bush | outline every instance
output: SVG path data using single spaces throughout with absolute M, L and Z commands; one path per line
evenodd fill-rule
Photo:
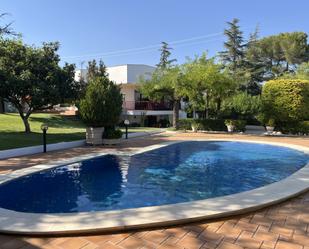
M 246 120 L 235 120 L 235 129 L 236 131 L 245 132 L 246 128 L 245 129 L 247 122 Z
M 191 130 L 193 125 L 199 129 L 201 130 L 210 131 L 226 131 L 226 127 L 224 123 L 224 120 L 220 119 L 180 119 L 178 125 L 179 129 L 182 130 Z
M 309 80 L 295 79 L 278 79 L 269 81 L 263 86 L 262 93 L 262 115 L 264 120 L 274 119 L 276 126 L 281 127 L 289 123 L 294 124 L 304 120 L 309 120 Z
M 239 93 L 227 99 L 223 102 L 222 106 L 222 110 L 224 115 L 229 116 L 233 118 L 242 118 L 251 119 L 259 112 L 261 107 L 261 103 L 260 96 L 252 96 L 246 93 Z
M 279 129 L 284 133 L 300 134 L 309 135 L 309 121 L 301 121 L 303 122 L 289 123 L 283 123 L 277 128 Z
M 85 97 L 80 102 L 80 115 L 84 123 L 89 126 L 94 127 L 112 127 L 116 125 L 119 121 L 120 116 L 122 112 L 122 95 L 120 91 L 120 87 L 112 82 L 106 77 L 101 76 L 99 77 L 95 77 L 91 79 L 87 87 Z
M 193 119 L 189 118 L 191 119 L 188 118 L 186 119 L 180 119 L 178 122 L 178 129 L 181 130 L 191 130 L 191 124 Z
M 122 138 L 122 134 L 123 134 L 121 130 L 112 128 L 108 128 L 106 129 L 105 129 L 103 134 L 103 138 L 108 139 L 117 139 Z

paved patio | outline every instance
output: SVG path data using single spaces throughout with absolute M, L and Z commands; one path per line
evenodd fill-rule
M 242 248 L 279 249 L 309 249 L 309 192 L 285 202 L 264 209 L 259 211 L 240 216 L 235 216 L 228 219 L 206 221 L 201 223 L 189 224 L 185 226 L 162 228 L 144 231 L 132 231 L 128 233 L 110 234 L 94 234 L 85 236 L 59 237 L 27 237 L 8 235 L 0 235 L 0 249 L 33 249 L 37 248 L 70 249 L 97 249 L 101 248 L 112 249 L 130 248 L 134 249 L 141 248 L 199 248 L 238 249 Z M 264 137 L 244 135 L 179 133 L 171 135 L 160 135 L 143 138 L 131 139 L 116 148 L 110 147 L 85 147 L 72 149 L 60 152 L 52 152 L 45 155 L 40 154 L 32 156 L 0 160 L 0 173 L 10 172 L 22 168 L 49 161 L 58 158 L 67 158 L 86 153 L 119 150 L 127 151 L 170 140 L 185 140 L 193 137 L 214 138 L 225 138 L 250 139 L 290 143 L 309 147 L 309 138 Z

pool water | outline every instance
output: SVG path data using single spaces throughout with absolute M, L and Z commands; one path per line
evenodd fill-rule
M 280 180 L 289 176 L 304 166 L 309 161 L 309 155 L 302 152 L 283 147 L 255 143 L 216 141 L 212 142 L 202 141 L 188 141 L 174 144 L 133 156 L 122 156 L 108 155 L 31 174 L 0 185 L 0 207 L 21 212 L 44 213 L 66 213 L 124 209 L 178 203 L 228 195 L 254 189 Z

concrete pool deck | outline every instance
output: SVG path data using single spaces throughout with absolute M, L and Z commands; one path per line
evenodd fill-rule
M 309 245 L 308 229 L 309 219 L 309 192 L 305 194 L 293 199 L 265 209 L 240 216 L 235 216 L 229 219 L 203 222 L 188 226 L 183 226 L 172 228 L 122 234 L 82 236 L 55 238 L 34 238 L 2 235 L 0 238 L 0 248 L 120 248 L 296 248 L 307 249 L 306 245 Z M 300 138 L 261 137 L 238 135 L 226 135 L 198 134 L 184 133 L 171 136 L 156 136 L 131 140 L 121 145 L 119 150 L 125 152 L 129 152 L 138 148 L 167 141 L 182 140 L 190 139 L 200 137 L 208 139 L 223 139 L 230 138 L 250 140 L 256 140 L 286 143 L 309 147 L 309 139 Z M 0 161 L 0 172 L 8 172 L 17 169 L 41 163 L 45 163 L 55 158 L 66 158 L 88 153 L 93 152 L 102 152 L 111 153 L 117 148 L 98 147 L 94 148 L 85 147 L 68 150 L 63 152 L 55 152 L 45 155 L 39 155 L 28 157 L 17 158 Z

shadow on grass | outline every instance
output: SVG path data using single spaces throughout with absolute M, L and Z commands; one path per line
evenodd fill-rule
M 78 117 L 74 116 L 75 117 L 70 117 L 57 115 L 53 115 L 53 116 L 46 117 L 42 117 L 30 116 L 29 121 L 34 122 L 46 123 L 49 127 L 56 128 L 85 128 L 85 126 Z

